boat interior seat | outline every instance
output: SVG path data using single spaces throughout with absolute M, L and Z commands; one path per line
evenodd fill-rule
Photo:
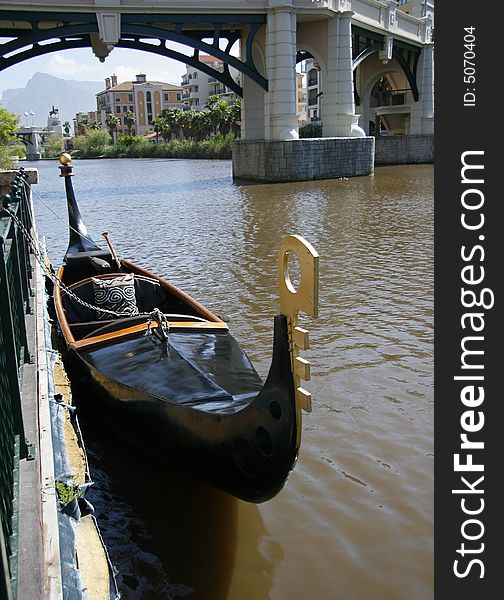
M 70 254 L 66 254 L 64 258 L 65 265 L 68 267 L 77 266 L 75 265 L 84 264 L 89 265 L 92 258 L 98 258 L 106 261 L 112 264 L 112 257 L 110 252 L 103 250 L 93 250 L 89 251 L 74 252 Z
M 74 252 L 65 255 L 64 259 L 65 267 L 65 276 L 67 280 L 74 282 L 83 279 L 94 269 L 97 274 L 112 271 L 115 267 L 115 263 L 110 252 L 102 250 L 90 250 L 88 251 Z
M 184 304 L 180 299 L 173 296 L 155 280 L 135 274 L 134 279 L 136 303 L 140 313 L 151 312 L 154 308 L 158 308 L 164 313 L 176 313 L 197 315 L 197 313 Z M 113 321 L 124 321 L 128 316 L 118 319 L 111 315 L 109 319 L 97 319 L 97 312 L 92 308 L 84 306 L 67 294 L 63 294 L 62 301 L 68 322 L 73 331 L 82 330 L 87 332 L 82 335 L 89 333 L 89 327 L 95 329 Z M 95 305 L 92 280 L 88 279 L 82 282 L 70 286 L 73 293 L 86 303 Z M 112 273 L 99 277 L 107 279 L 117 277 L 122 277 L 125 273 Z

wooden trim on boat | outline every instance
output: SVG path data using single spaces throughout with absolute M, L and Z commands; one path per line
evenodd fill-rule
M 75 343 L 75 339 L 72 333 L 68 323 L 62 303 L 62 299 L 61 290 L 58 284 L 55 283 L 53 293 L 55 306 L 59 324 L 67 344 L 68 345 Z M 63 279 L 64 266 L 60 266 L 57 271 L 56 275 L 57 281 L 62 281 Z
M 78 350 L 82 348 L 91 346 L 114 340 L 144 331 L 149 327 L 147 323 L 140 324 L 116 331 L 76 341 L 69 343 L 69 347 L 74 350 Z M 226 323 L 222 322 L 178 321 L 168 321 L 170 330 L 189 330 L 193 332 L 200 330 L 223 330 L 227 331 L 228 327 Z M 152 323 L 151 328 L 159 327 L 157 323 Z

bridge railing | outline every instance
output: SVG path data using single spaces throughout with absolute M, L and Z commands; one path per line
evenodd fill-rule
M 32 218 L 30 204 L 30 193 L 26 173 L 20 170 L 10 186 L 10 195 L 1 196 L 0 213 L 0 597 L 12 600 L 17 598 L 19 494 L 19 460 L 29 457 L 29 449 L 25 440 L 21 402 L 23 365 L 30 361 L 25 322 L 26 315 L 31 312 L 32 296 L 31 286 L 32 270 L 30 262 L 30 249 L 19 222 L 29 232 L 32 226 Z M 13 218 L 3 208 L 5 204 L 18 220 Z

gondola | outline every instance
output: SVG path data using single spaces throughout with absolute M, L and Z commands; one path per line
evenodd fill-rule
M 287 236 L 281 243 L 279 258 L 280 314 L 274 318 L 273 353 L 269 373 L 264 383 L 222 319 L 166 280 L 125 259 L 119 259 L 106 232 L 107 250 L 100 248 L 88 234 L 76 201 L 72 183 L 73 168 L 69 154 L 61 154 L 60 169 L 65 182 L 69 221 L 70 239 L 63 263 L 56 271 L 53 294 L 57 321 L 73 371 L 88 380 L 94 393 L 96 415 L 135 446 L 153 451 L 157 458 L 176 465 L 215 487 L 243 500 L 258 503 L 274 497 L 283 487 L 297 459 L 301 437 L 301 410 L 311 410 L 311 396 L 300 384 L 300 378 L 309 379 L 309 363 L 299 356 L 299 350 L 308 347 L 308 332 L 297 325 L 299 310 L 316 317 L 318 297 L 318 254 L 306 241 L 297 236 Z M 294 253 L 298 257 L 301 279 L 297 290 L 289 277 L 289 256 Z

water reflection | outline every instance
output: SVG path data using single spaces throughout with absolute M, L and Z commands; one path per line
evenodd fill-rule
M 74 399 L 80 408 L 81 424 L 87 444 L 90 467 L 95 484 L 86 496 L 95 507 L 97 519 L 117 572 L 117 579 L 122 598 L 130 600 L 160 600 L 183 598 L 194 600 L 225 600 L 229 598 L 268 598 L 276 567 L 283 557 L 282 545 L 269 537 L 257 506 L 242 502 L 198 480 L 155 461 L 127 445 L 103 424 L 99 423 L 87 406 L 90 392 L 80 385 L 73 388 Z

